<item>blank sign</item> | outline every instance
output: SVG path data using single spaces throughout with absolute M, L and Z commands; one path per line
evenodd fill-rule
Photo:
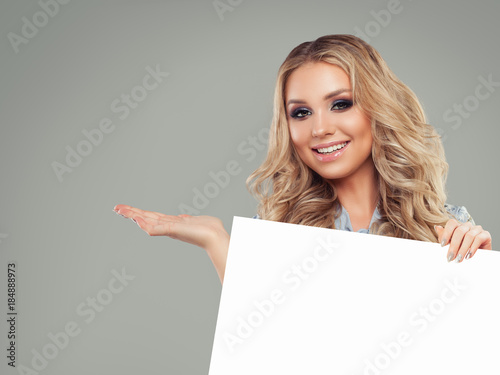
M 500 374 L 500 257 L 500 252 L 479 250 L 474 257 L 461 263 L 446 261 L 447 248 L 433 243 L 236 217 L 233 222 L 231 238 L 214 340 L 209 375 L 274 374 L 325 374 L 368 375 L 391 374 Z

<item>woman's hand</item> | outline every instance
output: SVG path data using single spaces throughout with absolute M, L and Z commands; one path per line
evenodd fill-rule
M 215 267 L 222 284 L 224 274 L 229 244 L 229 235 L 224 228 L 222 221 L 216 217 L 208 216 L 198 216 L 182 215 L 174 216 L 150 211 L 146 211 L 126 205 L 121 204 L 114 206 L 114 211 L 123 217 L 132 219 L 139 227 L 151 236 L 165 236 L 195 245 L 206 250 Z
M 492 250 L 492 239 L 490 233 L 478 225 L 474 226 L 469 222 L 461 223 L 454 219 L 450 219 L 444 227 L 437 225 L 435 229 L 438 235 L 438 241 L 443 246 L 450 244 L 447 256 L 449 262 L 455 259 L 457 262 L 461 262 L 462 260 L 472 258 L 478 249 Z

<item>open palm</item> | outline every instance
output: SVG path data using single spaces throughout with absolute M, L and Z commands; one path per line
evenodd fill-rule
M 229 243 L 229 235 L 226 231 L 221 220 L 213 216 L 167 215 L 159 212 L 147 211 L 126 205 L 121 204 L 114 206 L 114 211 L 124 217 L 132 219 L 143 230 L 151 236 L 165 236 L 198 246 L 206 250 L 212 261 L 222 282 L 225 268 L 225 265 Z

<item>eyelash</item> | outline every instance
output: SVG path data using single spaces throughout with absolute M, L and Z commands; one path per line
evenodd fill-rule
M 343 99 L 344 100 L 338 100 L 334 102 L 332 106 L 332 111 L 336 105 L 344 105 L 344 108 L 339 109 L 336 111 L 342 111 L 352 107 L 353 103 L 351 100 L 347 100 Z M 299 108 L 295 110 L 294 110 L 290 116 L 295 119 L 301 119 L 306 117 L 304 116 L 299 116 L 298 114 L 305 111 L 310 112 L 310 111 L 304 108 Z

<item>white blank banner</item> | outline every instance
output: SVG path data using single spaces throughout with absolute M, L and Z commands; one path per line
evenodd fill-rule
M 391 374 L 417 375 L 426 374 L 492 374 L 500 375 L 500 252 L 480 250 L 474 257 L 461 263 L 446 262 L 447 247 L 443 248 L 438 244 L 236 217 L 233 222 L 231 239 L 217 321 L 209 375 L 318 374 L 368 375 Z

